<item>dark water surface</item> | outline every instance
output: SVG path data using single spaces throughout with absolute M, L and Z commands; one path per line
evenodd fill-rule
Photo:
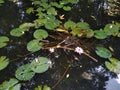
M 64 50 L 58 50 L 50 56 L 49 57 L 50 59 L 53 63 L 53 67 L 51 68 L 46 72 L 42 74 L 36 74 L 30 81 L 22 82 L 22 86 L 21 90 L 34 90 L 35 87 L 39 85 L 46 85 L 46 84 L 51 87 L 53 87 L 56 83 L 63 75 L 70 62 L 72 62 L 71 66 L 68 70 L 62 81 L 53 89 L 55 90 L 120 90 L 120 75 L 117 75 L 111 72 L 105 68 L 104 63 L 105 59 L 100 58 L 93 52 L 92 56 L 93 56 L 99 60 L 99 62 L 98 63 L 94 62 L 89 58 L 83 55 L 79 56 L 79 60 L 76 60 L 71 56 L 75 53 L 71 52 L 68 52 L 69 54 L 64 53 Z M 10 78 L 14 78 L 15 72 L 17 68 L 18 67 L 22 65 L 30 62 L 35 58 L 38 56 L 46 56 L 50 53 L 47 51 L 40 51 L 33 54 L 25 55 L 29 53 L 26 48 L 26 43 L 32 38 L 30 33 L 29 33 L 24 36 L 20 38 L 16 38 L 9 35 L 10 30 L 19 26 L 21 23 L 30 21 L 32 20 L 32 16 L 26 15 L 25 12 L 26 8 L 30 7 L 31 6 L 27 1 L 23 0 L 16 3 L 7 2 L 0 7 L 0 35 L 6 35 L 11 39 L 10 43 L 7 47 L 0 49 L 0 56 L 4 55 L 10 58 L 11 63 L 10 64 L 7 68 L 1 71 L 0 72 L 0 83 L 1 83 L 5 80 L 9 80 Z M 80 0 L 78 4 L 74 6 L 72 11 L 65 14 L 69 17 L 68 18 L 73 20 L 77 22 L 78 21 L 84 21 L 89 23 L 91 27 L 96 29 L 105 25 L 105 24 L 117 19 L 116 17 L 112 17 L 112 18 L 108 17 L 106 14 L 99 11 L 100 15 L 96 15 L 96 13 L 98 13 L 97 5 L 95 3 L 89 4 L 88 5 L 87 0 Z M 120 43 L 120 39 L 118 38 L 109 38 L 109 39 L 98 41 L 99 43 L 104 45 L 113 47 L 114 51 L 113 56 L 119 58 L 120 58 L 120 49 L 119 47 Z M 92 15 L 96 16 L 94 17 L 96 18 L 91 18 Z M 16 60 L 13 60 L 17 58 L 20 58 Z

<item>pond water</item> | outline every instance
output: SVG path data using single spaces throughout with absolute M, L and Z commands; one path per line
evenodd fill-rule
M 40 74 L 36 74 L 30 81 L 22 82 L 22 86 L 21 90 L 34 90 L 35 87 L 39 85 L 46 85 L 46 84 L 51 87 L 53 87 L 53 90 L 119 90 L 120 88 L 120 75 L 117 75 L 111 72 L 105 68 L 104 63 L 105 59 L 99 58 L 93 51 L 91 55 L 98 59 L 97 63 L 93 61 L 89 58 L 84 55 L 79 56 L 78 60 L 74 60 L 76 59 L 72 56 L 73 54 L 77 56 L 79 55 L 72 52 L 65 53 L 65 51 L 61 49 L 59 50 L 58 50 L 54 53 L 49 56 L 49 57 L 53 64 L 52 68 L 50 68 L 47 72 Z M 29 15 L 25 14 L 26 7 L 27 8 L 31 6 L 27 1 L 23 0 L 15 3 L 7 2 L 1 6 L 0 7 L 0 35 L 6 35 L 11 39 L 10 43 L 7 47 L 0 49 L 0 56 L 4 55 L 10 58 L 11 63 L 10 64 L 7 68 L 1 71 L 0 72 L 0 83 L 1 83 L 5 80 L 9 80 L 10 78 L 14 78 L 15 72 L 17 68 L 18 67 L 26 63 L 28 63 L 32 60 L 38 56 L 48 56 L 49 52 L 47 50 L 43 51 L 39 51 L 35 53 L 29 53 L 26 48 L 26 44 L 32 37 L 31 33 L 29 33 L 24 36 L 20 38 L 15 38 L 9 35 L 10 30 L 18 26 L 22 23 L 32 21 L 33 17 Z M 119 21 L 118 17 L 110 17 L 101 11 L 99 9 L 98 5 L 101 3 L 100 0 L 94 0 L 97 2 L 91 4 L 87 3 L 87 0 L 80 0 L 78 4 L 74 6 L 72 11 L 68 13 L 65 13 L 66 17 L 67 17 L 75 21 L 84 21 L 89 23 L 92 28 L 96 29 L 102 27 L 106 24 L 114 20 L 115 21 Z M 120 43 L 120 39 L 118 38 L 107 38 L 109 39 L 98 41 L 95 42 L 106 46 L 110 46 L 114 49 L 113 56 L 120 58 L 120 49 L 119 47 Z M 60 81 L 56 86 L 55 84 L 60 80 Z M 92 19 L 91 16 L 96 16 Z M 67 67 L 70 65 L 71 63 L 71 67 Z

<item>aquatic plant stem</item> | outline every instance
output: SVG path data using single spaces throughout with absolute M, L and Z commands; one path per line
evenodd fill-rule
M 65 71 L 61 77 L 52 87 L 53 90 L 63 79 L 69 69 L 71 65 L 68 65 Z

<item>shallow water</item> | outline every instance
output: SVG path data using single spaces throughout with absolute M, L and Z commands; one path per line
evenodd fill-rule
M 30 81 L 22 82 L 22 86 L 21 90 L 33 90 L 36 86 L 40 85 L 44 85 L 46 84 L 51 87 L 52 87 L 63 77 L 61 81 L 54 89 L 55 90 L 119 90 L 120 84 L 120 77 L 106 69 L 104 65 L 104 60 L 106 59 L 98 58 L 93 51 L 92 56 L 93 56 L 99 60 L 99 62 L 97 63 L 92 61 L 91 59 L 84 55 L 79 55 L 73 52 L 68 52 L 68 54 L 64 53 L 64 50 L 59 49 L 61 50 L 58 50 L 54 53 L 49 56 L 49 59 L 52 61 L 53 65 L 47 72 L 40 74 L 36 74 Z M 14 4 L 9 2 L 8 2 L 4 4 L 4 5 L 0 7 L 0 35 L 7 35 L 11 40 L 10 44 L 7 47 L 0 49 L 0 56 L 5 55 L 10 58 L 11 63 L 10 64 L 7 68 L 1 71 L 0 72 L 0 82 L 1 84 L 4 80 L 8 80 L 15 77 L 14 75 L 17 68 L 18 67 L 26 63 L 30 62 L 35 58 L 39 56 L 47 56 L 49 53 L 49 51 L 41 51 L 31 54 L 27 55 L 25 55 L 29 53 L 26 49 L 25 43 L 26 44 L 31 38 L 31 34 L 29 33 L 24 36 L 20 38 L 15 38 L 10 36 L 9 33 L 11 29 L 16 27 L 23 22 L 30 21 L 31 21 L 32 17 L 25 14 L 25 12 L 26 8 L 30 6 L 27 2 L 23 2 L 24 0 Z M 70 17 L 67 18 L 77 21 L 83 21 L 81 20 L 88 22 L 91 26 L 93 28 L 98 28 L 103 26 L 107 23 L 110 22 L 115 19 L 116 21 L 116 17 L 112 17 L 111 19 L 107 17 L 103 17 L 108 19 L 102 19 L 102 21 L 101 22 L 102 14 L 99 18 L 99 16 L 95 16 L 95 19 L 91 18 L 91 15 L 95 15 L 96 12 L 94 8 L 91 6 L 95 4 L 88 5 L 86 1 L 81 0 L 78 5 L 73 6 L 73 10 L 69 13 L 65 13 Z M 120 58 L 120 52 L 119 45 L 120 39 L 118 38 L 111 38 L 104 40 L 96 42 L 102 44 L 106 46 L 112 46 L 115 51 L 114 50 L 113 56 Z M 71 66 L 67 71 L 66 75 L 63 78 L 64 71 L 65 73 L 66 69 L 71 62 Z M 71 55 L 75 55 L 79 57 L 79 59 L 75 61 L 75 58 Z M 113 84 L 111 86 L 111 83 L 115 83 Z M 16 60 L 14 59 L 19 58 Z M 115 89 L 110 89 L 113 88 Z

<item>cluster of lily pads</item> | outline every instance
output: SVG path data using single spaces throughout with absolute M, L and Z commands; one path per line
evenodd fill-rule
M 44 46 L 43 40 L 47 39 L 49 37 L 49 33 L 50 31 L 55 32 L 67 33 L 68 34 L 75 37 L 82 38 L 89 38 L 104 39 L 110 36 L 113 36 L 120 37 L 120 31 L 119 33 L 120 27 L 120 23 L 113 23 L 105 25 L 106 26 L 102 29 L 98 30 L 92 30 L 87 22 L 75 22 L 71 20 L 69 20 L 64 23 L 62 21 L 64 18 L 64 13 L 63 15 L 59 15 L 59 10 L 69 11 L 72 9 L 72 5 L 75 4 L 77 4 L 78 0 L 61 0 L 57 2 L 53 0 L 31 0 L 34 7 L 31 7 L 26 10 L 26 13 L 30 14 L 34 14 L 38 17 L 32 22 L 26 22 L 18 26 L 20 27 L 16 28 L 15 28 L 10 31 L 10 35 L 14 36 L 15 37 L 21 37 L 32 28 L 34 28 L 33 35 L 33 39 L 27 43 L 27 50 L 31 52 L 35 52 L 40 50 L 45 47 Z M 51 63 L 49 59 L 45 57 L 39 57 L 37 58 L 36 58 L 30 63 L 21 66 L 16 70 L 15 77 L 18 79 L 11 79 L 8 81 L 3 82 L 0 86 L 0 90 L 4 90 L 8 89 L 13 90 L 20 90 L 21 85 L 18 80 L 27 81 L 25 80 L 30 80 L 35 74 L 36 73 L 42 73 L 48 70 L 50 66 Z M 106 61 L 105 64 L 108 69 L 113 72 L 120 74 L 120 60 L 113 58 L 111 53 L 108 49 L 104 47 L 99 46 L 97 47 L 96 48 L 96 54 L 101 57 L 107 59 L 109 59 L 109 61 Z M 0 70 L 2 70 L 7 67 L 9 63 L 9 59 L 5 56 L 1 56 L 0 59 Z M 5 36 L 0 36 L 0 48 L 6 47 L 9 41 L 9 38 Z M 83 50 L 82 48 L 75 48 L 74 51 L 80 54 L 80 55 L 85 52 Z M 38 89 L 37 88 L 34 90 L 40 90 L 41 90 L 42 86 L 38 86 Z M 54 52 L 54 48 L 49 48 L 49 49 L 52 53 Z M 51 90 L 49 89 L 44 89 L 47 86 L 44 86 L 43 89 L 44 90 Z

